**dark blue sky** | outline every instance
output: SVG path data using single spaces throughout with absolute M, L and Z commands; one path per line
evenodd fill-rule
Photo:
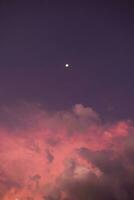
M 15 103 L 21 101 L 38 102 L 50 109 L 62 109 L 67 108 L 77 103 L 81 103 L 87 106 L 91 106 L 101 114 L 105 118 L 115 119 L 126 118 L 134 118 L 134 94 L 133 90 L 134 84 L 134 51 L 133 4 L 128 1 L 109 1 L 105 2 L 97 1 L 74 1 L 47 1 L 43 0 L 25 1 L 8 1 L 4 0 L 0 2 L 0 102 L 2 105 Z M 63 67 L 65 63 L 69 63 L 73 66 L 71 70 L 67 70 Z

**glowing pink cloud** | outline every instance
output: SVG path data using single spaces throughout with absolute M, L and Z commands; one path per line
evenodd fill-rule
M 72 110 L 68 111 L 50 112 L 45 111 L 39 107 L 26 105 L 18 108 L 4 108 L 4 112 L 7 120 L 1 123 L 0 136 L 0 199 L 5 200 L 44 200 L 85 200 L 87 198 L 95 200 L 102 199 L 113 199 L 118 200 L 123 199 L 128 200 L 132 199 L 133 191 L 131 189 L 134 183 L 133 179 L 134 175 L 134 160 L 132 156 L 134 151 L 133 134 L 133 124 L 128 121 L 120 121 L 113 124 L 107 123 L 102 123 L 97 113 L 91 108 L 84 107 L 84 106 L 80 104 L 74 106 Z

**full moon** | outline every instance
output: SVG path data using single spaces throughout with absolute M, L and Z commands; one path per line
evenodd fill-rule
M 68 68 L 69 66 L 69 64 L 65 64 L 65 67 Z

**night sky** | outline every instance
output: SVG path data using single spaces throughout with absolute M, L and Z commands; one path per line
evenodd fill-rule
M 62 109 L 67 108 L 77 103 L 81 103 L 87 106 L 91 106 L 106 118 L 114 119 L 117 118 L 130 118 L 134 117 L 134 105 L 133 107 L 134 97 L 133 89 L 134 81 L 134 58 L 133 54 L 134 50 L 133 5 L 130 1 L 110 1 L 102 3 L 101 1 L 77 1 L 77 3 L 70 1 L 41 1 L 36 0 L 32 1 L 7 1 L 1 0 L 0 7 L 0 99 L 1 104 L 5 103 L 10 104 L 14 102 L 22 101 L 37 102 L 43 104 L 46 108 L 53 109 Z M 73 67 L 69 70 L 65 70 L 64 65 L 68 63 Z
M 0 7 L 0 200 L 134 200 L 134 194 L 134 88 L 134 19 L 134 3 L 126 0 L 106 1 L 94 0 L 90 1 L 48 0 L 0 0 Z

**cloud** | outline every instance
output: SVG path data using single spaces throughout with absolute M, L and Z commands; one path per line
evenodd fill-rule
M 121 121 L 114 123 L 102 123 L 98 115 L 92 108 L 86 107 L 80 104 L 75 105 L 71 110 L 67 111 L 48 112 L 38 105 L 32 105 L 24 104 L 17 106 L 3 108 L 0 117 L 1 120 L 0 127 L 0 199 L 5 200 L 24 200 L 22 199 L 31 200 L 85 200 L 89 199 L 94 200 L 108 200 L 129 200 L 134 198 L 134 160 L 133 156 L 134 150 L 134 130 L 133 123 L 129 121 Z

